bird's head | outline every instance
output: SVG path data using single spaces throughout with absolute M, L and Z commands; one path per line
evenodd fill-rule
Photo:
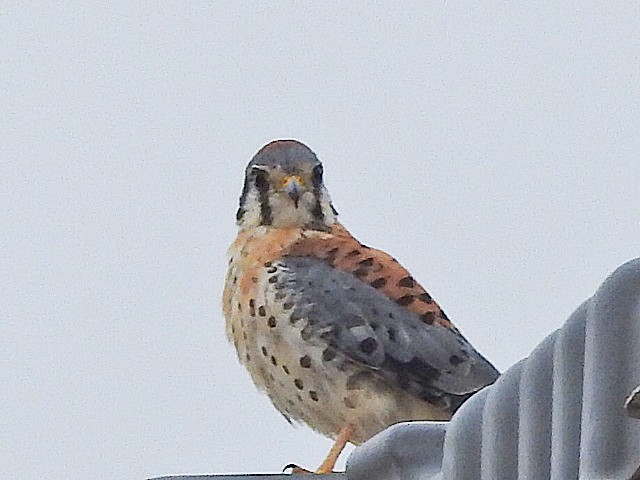
M 236 217 L 238 226 L 242 229 L 254 228 L 260 226 L 269 226 L 278 228 L 297 227 L 325 230 L 335 223 L 337 213 L 331 204 L 331 200 L 323 182 L 323 168 L 321 163 L 313 152 L 306 145 L 294 140 L 276 140 L 262 147 L 249 163 L 246 169 L 244 184 Z

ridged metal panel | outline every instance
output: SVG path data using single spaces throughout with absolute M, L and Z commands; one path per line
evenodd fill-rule
M 347 476 L 350 480 L 429 479 L 452 480 L 502 479 L 553 480 L 582 479 L 586 480 L 629 479 L 640 465 L 640 421 L 630 416 L 640 416 L 640 393 L 629 397 L 640 381 L 640 258 L 622 266 L 607 279 L 593 297 L 579 307 L 561 329 L 551 334 L 525 359 L 507 370 L 493 386 L 484 389 L 465 403 L 448 424 L 421 422 L 393 426 L 354 450 L 347 462 Z M 406 437 L 405 432 L 411 430 L 412 436 Z

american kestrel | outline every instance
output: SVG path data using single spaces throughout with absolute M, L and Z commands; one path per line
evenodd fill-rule
M 448 420 L 465 399 L 497 379 L 499 372 L 471 346 L 418 281 L 390 255 L 360 243 L 339 222 L 323 180 L 323 165 L 308 147 L 294 140 L 277 140 L 261 148 L 247 166 L 237 216 L 238 236 L 229 249 L 229 263 L 223 297 L 227 333 L 257 387 L 268 395 L 277 409 L 289 420 L 301 421 L 337 442 L 318 472 L 330 472 L 346 441 L 359 444 L 393 423 L 412 420 Z

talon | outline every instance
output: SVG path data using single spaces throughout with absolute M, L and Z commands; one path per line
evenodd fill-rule
M 314 473 L 297 465 L 293 463 L 290 463 L 285 466 L 282 471 L 284 472 L 288 469 L 291 469 L 290 474 L 309 474 Z

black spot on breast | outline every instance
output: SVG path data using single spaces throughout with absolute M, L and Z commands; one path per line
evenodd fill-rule
M 285 373 L 285 374 L 289 375 L 290 373 L 290 372 L 287 366 L 286 365 L 282 365 L 282 368 Z
M 272 266 L 267 268 L 267 273 L 271 274 L 276 273 L 277 269 L 276 267 Z
M 277 366 L 277 362 L 276 358 L 272 355 L 270 358 L 270 360 L 272 364 L 272 365 Z
M 255 316 L 255 301 L 254 299 L 250 299 L 249 304 L 249 312 L 251 316 Z
M 381 288 L 385 286 L 387 282 L 386 278 L 382 277 L 379 278 L 375 280 L 370 283 L 370 286 L 376 289 Z
M 318 395 L 316 391 L 312 390 L 310 390 L 309 393 L 309 395 L 312 400 L 317 402 L 318 400 Z
M 274 316 L 270 316 L 267 322 L 267 325 L 271 328 L 272 328 L 276 327 L 277 323 L 276 319 Z
M 264 317 L 265 315 L 266 317 L 266 311 L 264 306 L 260 306 L 258 310 L 259 315 Z
M 264 346 L 262 346 L 261 350 L 263 355 L 266 356 L 267 356 L 268 353 L 266 347 Z
M 296 379 L 294 380 L 294 384 L 298 389 L 302 390 L 304 386 L 303 387 L 303 383 L 301 379 Z
M 398 286 L 408 288 L 413 288 L 415 285 L 415 281 L 413 277 L 411 276 L 406 276 L 398 281 Z
M 311 366 L 311 358 L 307 355 L 306 355 L 300 358 L 300 366 L 303 368 L 310 368 Z
M 361 352 L 368 355 L 372 353 L 377 349 L 378 343 L 373 337 L 368 337 L 360 342 L 359 344 L 359 348 Z
M 327 348 L 323 351 L 322 356 L 322 360 L 326 362 L 328 362 L 334 359 L 336 355 L 335 351 L 331 348 Z
M 302 329 L 300 333 L 302 340 L 306 341 L 310 340 L 313 335 L 313 330 L 310 328 L 306 327 Z
M 404 306 L 411 304 L 415 299 L 416 298 L 412 295 L 405 295 L 396 299 L 396 303 L 399 305 Z
M 274 284 L 272 283 L 277 283 L 278 279 L 278 276 L 276 275 L 274 275 L 270 277 L 269 276 L 268 283 Z

